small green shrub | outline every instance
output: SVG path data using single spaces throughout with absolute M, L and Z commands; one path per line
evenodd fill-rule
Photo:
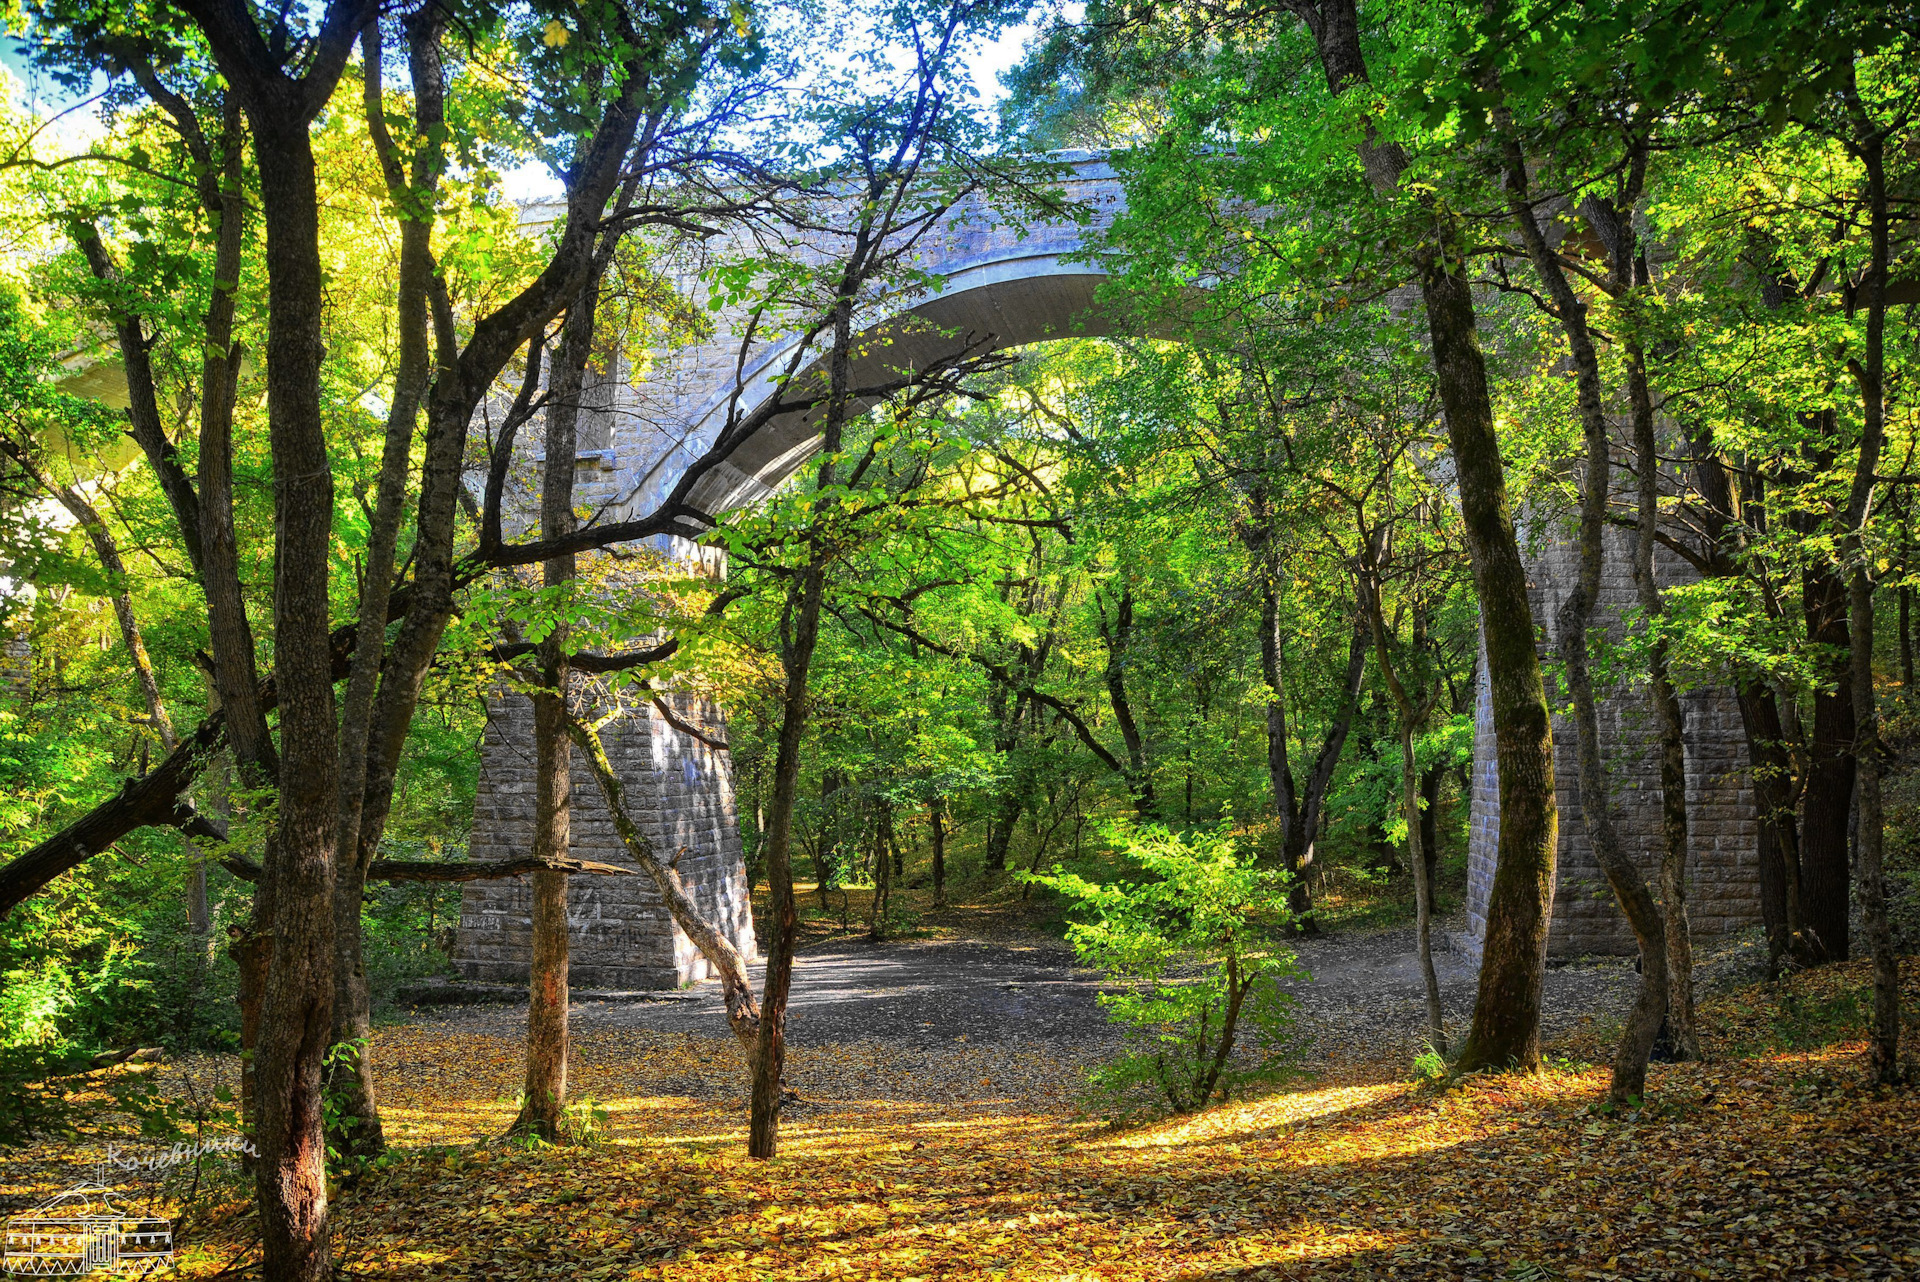
M 42 1138 L 61 1138 L 74 1136 L 81 1113 L 70 1101 L 70 1086 L 64 1076 L 84 1068 L 86 1063 L 61 1047 L 30 1046 L 0 1046 L 0 1149 L 26 1146 Z
M 1079 919 L 1067 931 L 1081 961 L 1135 984 L 1130 990 L 1099 997 L 1110 1017 L 1127 1028 L 1128 1051 L 1093 1075 L 1096 1088 L 1119 1102 L 1144 1085 L 1182 1113 L 1257 1080 L 1270 1080 L 1282 1074 L 1291 1023 L 1291 1002 L 1275 981 L 1300 973 L 1293 954 L 1276 940 L 1289 921 L 1284 874 L 1241 856 L 1226 831 L 1178 834 L 1161 827 L 1116 826 L 1105 835 L 1136 875 L 1132 880 L 1097 883 L 1062 869 L 1022 875 L 1070 900 Z M 1234 1060 L 1233 1051 L 1244 1042 L 1255 1051 L 1251 1063 Z
M 593 1096 L 585 1096 L 570 1104 L 563 1110 L 561 1128 L 562 1137 L 566 1143 L 582 1146 L 596 1146 L 604 1140 L 610 1118 L 610 1110 Z
M 1774 1036 L 1777 1047 L 1786 1050 L 1812 1049 L 1862 1036 L 1866 1025 L 1866 1009 L 1861 991 L 1848 989 L 1825 997 L 1804 997 L 1790 990 L 1784 994 L 1774 1021 Z
M 1447 1076 L 1448 1068 L 1446 1060 L 1438 1053 L 1430 1047 L 1415 1057 L 1412 1067 L 1416 1080 L 1429 1082 L 1443 1079 Z

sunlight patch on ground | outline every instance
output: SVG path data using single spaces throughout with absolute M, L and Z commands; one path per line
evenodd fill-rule
M 1864 1088 L 1858 1042 L 1654 1068 L 1648 1107 L 1610 1115 L 1591 1108 L 1604 1095 L 1605 1069 L 1551 1070 L 1534 1077 L 1475 1076 L 1448 1089 L 1412 1086 L 1389 1060 L 1192 1116 L 1115 1129 L 1074 1115 L 1075 1077 L 1056 1047 L 902 1048 L 896 1060 L 866 1044 L 808 1049 L 806 1102 L 786 1119 L 779 1158 L 762 1164 L 744 1157 L 746 1081 L 727 1038 L 584 1036 L 576 1047 L 576 1089 L 608 1110 L 605 1141 L 585 1148 L 529 1150 L 500 1142 L 519 1074 L 519 1053 L 445 1029 L 383 1033 L 377 1049 L 395 1068 L 382 1082 L 388 1129 L 400 1143 L 452 1146 L 399 1151 L 390 1167 L 338 1190 L 336 1244 L 350 1276 L 503 1281 L 561 1277 L 570 1282 L 812 1282 L 816 1279 L 1153 1282 L 1386 1277 L 1700 1278 L 1920 1276 L 1920 1248 L 1887 1206 L 1920 1207 L 1920 1095 Z M 253 1249 L 254 1225 L 237 1201 L 190 1225 L 183 1277 L 209 1282 Z M 49 1180 L 72 1167 L 71 1152 L 34 1169 Z M 914 1097 L 891 1070 L 912 1068 Z

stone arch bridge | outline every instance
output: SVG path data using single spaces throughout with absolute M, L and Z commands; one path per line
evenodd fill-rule
M 855 376 L 924 365 L 957 349 L 964 335 L 987 336 L 1000 348 L 1113 333 L 1117 324 L 1095 298 L 1104 275 L 1096 264 L 1071 261 L 1088 228 L 1068 221 L 1018 229 L 973 204 L 959 207 L 926 241 L 921 267 L 941 282 L 903 310 L 930 325 L 887 326 Z M 769 397 L 792 348 L 769 344 L 743 366 L 723 312 L 712 341 L 659 354 L 643 378 L 617 362 L 584 392 L 576 464 L 576 501 L 612 520 L 650 511 L 712 442 L 734 400 L 748 411 Z M 609 755 L 627 783 L 629 804 L 659 850 L 685 850 L 678 865 L 693 898 L 749 957 L 755 953 L 730 759 L 706 741 L 723 739 L 723 714 L 705 701 L 674 695 L 677 725 L 648 706 L 605 732 Z M 1691 699 L 1688 748 L 1694 816 L 1695 928 L 1718 934 L 1758 920 L 1756 830 L 1735 703 L 1725 692 L 1708 692 Z M 659 990 L 706 977 L 706 962 L 669 917 L 647 878 L 580 877 L 570 887 L 572 982 L 586 988 Z M 530 850 L 533 806 L 531 709 L 523 697 L 494 701 L 485 737 L 470 850 L 474 859 L 518 858 Z M 1586 845 L 1571 789 L 1572 761 L 1562 757 L 1560 870 L 1551 947 L 1563 954 L 1622 951 L 1632 943 Z M 471 981 L 524 982 L 530 953 L 530 888 L 514 879 L 467 883 L 454 954 L 459 971 Z M 693 501 L 708 512 L 729 510 L 762 499 L 796 471 L 818 446 L 813 430 L 795 415 L 773 419 L 702 480 Z M 1647 849 L 1658 822 L 1657 770 L 1650 711 L 1638 699 L 1620 696 L 1603 709 L 1613 760 L 1628 848 Z M 1490 710 L 1483 673 L 1472 780 L 1468 931 L 1457 943 L 1478 950 L 1500 820 Z M 571 833 L 575 856 L 630 865 L 590 775 L 576 760 Z M 1101 156 L 1078 152 L 1064 187 L 1103 227 L 1125 203 L 1121 183 Z M 1536 617 L 1548 618 L 1575 573 L 1569 548 L 1548 544 L 1533 556 Z M 1611 559 L 1606 604 L 1624 608 L 1634 595 L 1623 547 Z M 521 441 L 542 440 L 537 422 L 522 430 Z M 1571 727 L 1555 723 L 1558 742 L 1571 742 Z

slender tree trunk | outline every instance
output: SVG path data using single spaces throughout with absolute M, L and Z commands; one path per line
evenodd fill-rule
M 1443 1056 L 1448 1053 L 1443 1007 L 1433 958 L 1431 938 L 1432 904 L 1429 864 L 1422 842 L 1423 832 L 1415 738 L 1426 711 L 1416 706 L 1391 658 L 1386 617 L 1381 599 L 1382 579 L 1381 559 L 1385 548 L 1385 529 L 1377 527 L 1370 533 L 1363 525 L 1360 532 L 1361 570 L 1356 577 L 1372 634 L 1377 664 L 1397 712 L 1397 740 L 1400 748 L 1402 785 L 1402 816 L 1407 830 L 1408 862 L 1416 885 L 1416 948 L 1424 985 L 1428 1020 L 1428 1040 L 1434 1051 Z
M 1421 775 L 1419 792 L 1421 801 L 1420 822 L 1421 854 L 1426 873 L 1426 901 L 1429 914 L 1437 916 L 1439 910 L 1437 888 L 1439 873 L 1439 850 L 1438 811 L 1446 767 L 1436 763 Z
M 841 804 L 838 794 L 843 786 L 839 772 L 829 767 L 821 773 L 821 807 L 817 838 L 811 847 L 817 899 L 822 912 L 828 908 L 829 883 L 833 880 L 833 869 L 830 865 L 830 858 L 837 866 Z
M 1288 876 L 1289 907 L 1294 929 L 1307 936 L 1319 933 L 1306 874 L 1314 856 L 1319 801 L 1310 777 L 1306 797 L 1301 799 L 1291 770 L 1279 606 L 1280 567 L 1271 547 L 1273 533 L 1269 530 L 1267 558 L 1262 577 L 1262 668 L 1268 690 L 1265 723 L 1270 796 L 1280 831 L 1281 866 Z M 1352 719 L 1354 700 L 1346 699 L 1330 730 L 1330 742 L 1338 741 L 1331 754 L 1336 759 Z M 1350 662 L 1348 689 L 1357 695 L 1355 675 Z M 1324 742 L 1320 761 L 1329 760 Z M 1265 518 L 1263 503 L 1255 515 Z M 1363 646 L 1358 652 L 1364 666 Z
M 930 807 L 930 822 L 932 875 L 935 903 L 945 903 L 946 861 L 946 831 L 944 815 L 944 799 L 938 799 Z
M 1903 583 L 1897 591 L 1898 621 L 1898 637 L 1902 695 L 1911 699 L 1914 683 L 1914 650 L 1911 623 L 1911 605 L 1913 593 L 1911 588 Z
M 1848 958 L 1850 901 L 1849 834 L 1855 778 L 1855 716 L 1850 663 L 1852 640 L 1848 624 L 1849 597 L 1845 579 L 1829 567 L 1812 567 L 1804 573 L 1802 599 L 1808 640 L 1837 656 L 1822 676 L 1829 684 L 1813 696 L 1813 724 L 1803 797 L 1799 852 L 1801 925 L 1809 960 L 1819 964 Z
M 1223 1021 L 1219 1041 L 1214 1057 L 1206 1066 L 1200 1080 L 1196 1083 L 1195 1102 L 1196 1107 L 1202 1106 L 1212 1097 L 1232 1050 L 1237 1032 L 1237 1024 L 1250 983 L 1241 980 L 1237 949 L 1227 954 L 1227 981 L 1228 1003 L 1223 1015 Z
M 793 813 L 797 796 L 801 745 L 808 713 L 808 681 L 819 634 L 829 558 L 827 550 L 816 543 L 804 568 L 790 583 L 782 619 L 781 656 L 785 682 L 767 846 L 771 931 L 750 1102 L 749 1156 L 764 1160 L 775 1156 L 785 1054 L 784 1023 L 791 983 L 797 918 L 789 857 Z M 834 485 L 851 381 L 852 295 L 857 269 L 869 247 L 870 227 L 856 232 L 855 247 L 832 318 L 832 345 L 828 361 L 829 394 L 822 420 L 824 458 L 818 470 L 816 514 L 824 518 L 832 504 L 826 494 Z
M 567 1097 L 569 1047 L 569 968 L 568 873 L 553 870 L 534 873 L 527 1054 L 522 1107 L 513 1127 L 550 1141 L 560 1138 Z M 539 687 L 531 693 L 535 738 L 535 807 L 533 847 L 536 857 L 567 858 L 570 847 L 572 741 L 569 737 L 569 629 L 562 623 L 551 629 L 539 648 Z M 541 514 L 542 538 L 558 538 L 574 530 L 573 493 L 577 451 L 578 413 L 593 341 L 599 277 L 596 272 L 568 312 L 561 347 L 550 372 Z M 543 583 L 549 589 L 565 588 L 576 578 L 576 558 L 568 554 L 543 563 Z
M 1803 958 L 1798 845 L 1791 758 L 1786 748 L 1775 692 L 1758 680 L 1749 680 L 1737 690 L 1756 801 L 1758 825 L 1759 880 L 1763 919 L 1769 942 L 1770 969 L 1776 970 L 1789 955 Z
M 1881 784 L 1882 755 L 1873 672 L 1873 586 L 1865 568 L 1857 568 L 1851 577 L 1851 613 L 1854 636 L 1862 638 L 1852 656 L 1852 678 L 1856 725 L 1858 853 L 1863 922 L 1873 963 L 1874 1003 L 1870 1026 L 1869 1077 L 1878 1084 L 1893 1085 L 1899 1080 L 1900 996 L 1899 959 L 1893 945 L 1887 910 L 1884 864 L 1884 821 Z
M 892 886 L 891 833 L 892 829 L 890 811 L 881 802 L 876 822 L 875 850 L 877 865 L 874 896 L 869 924 L 869 937 L 876 942 L 885 939 L 888 908 Z
M 1283 648 L 1280 632 L 1279 595 L 1275 567 L 1268 565 L 1262 577 L 1262 671 L 1267 690 L 1265 716 L 1266 762 L 1272 810 L 1279 826 L 1284 869 L 1293 879 L 1289 887 L 1289 906 L 1297 922 L 1311 923 L 1311 901 L 1291 859 L 1287 858 L 1297 812 L 1294 784 L 1290 766 L 1284 685 L 1282 676 Z
M 337 860 L 334 1062 L 329 1082 L 339 1132 L 330 1139 L 341 1150 L 367 1156 L 384 1150 L 370 1050 L 371 1005 L 362 947 L 361 907 L 366 877 L 377 843 L 362 843 L 361 836 L 376 685 L 383 659 L 395 554 L 403 517 L 414 431 L 429 372 L 428 309 L 432 223 L 415 202 L 431 199 L 439 165 L 435 139 L 442 124 L 442 83 L 437 69 L 438 20 L 432 16 L 410 30 L 411 44 L 428 46 L 414 57 L 416 116 L 423 142 L 409 187 L 401 171 L 399 155 L 386 131 L 382 102 L 382 47 L 379 21 L 370 22 L 362 33 L 364 112 L 401 219 L 397 299 L 398 356 L 360 590 L 357 640 L 341 716 L 339 826 Z M 429 64 L 434 74 L 417 74 Z
M 1869 1056 L 1871 1081 L 1890 1086 L 1899 1080 L 1900 992 L 1899 959 L 1894 950 L 1887 912 L 1884 866 L 1884 822 L 1881 785 L 1883 762 L 1873 664 L 1875 637 L 1874 602 L 1867 543 L 1878 462 L 1885 435 L 1886 396 L 1884 354 L 1890 243 L 1890 209 L 1884 166 L 1885 135 L 1874 121 L 1860 120 L 1866 137 L 1853 147 L 1867 170 L 1871 258 L 1866 284 L 1867 326 L 1865 359 L 1850 362 L 1862 398 L 1862 438 L 1849 502 L 1847 552 L 1854 564 L 1850 580 L 1851 680 L 1855 730 L 1857 833 L 1864 926 L 1873 963 L 1874 997 Z
M 1506 143 L 1509 214 L 1552 301 L 1572 355 L 1585 454 L 1579 533 L 1579 576 L 1559 612 L 1557 641 L 1578 734 L 1578 783 L 1583 823 L 1595 856 L 1636 936 L 1642 968 L 1641 987 L 1613 1058 L 1610 1098 L 1619 1104 L 1644 1095 L 1646 1065 L 1668 1005 L 1665 923 L 1643 877 L 1619 842 L 1599 740 L 1597 705 L 1589 670 L 1588 633 L 1599 598 L 1604 568 L 1604 536 L 1610 496 L 1611 461 L 1598 358 L 1587 323 L 1587 306 L 1574 291 L 1540 231 L 1530 198 L 1526 164 L 1516 141 Z
M 565 730 L 591 769 L 624 846 L 654 884 L 674 921 L 695 945 L 720 979 L 729 1025 L 751 1059 L 757 1046 L 760 1012 L 753 996 L 745 959 L 720 930 L 704 918 L 685 890 L 676 868 L 661 862 L 651 843 L 630 817 L 624 803 L 624 787 L 608 758 L 596 730 L 569 715 Z
M 770 926 L 759 1032 L 754 1058 L 750 1113 L 749 1156 L 761 1159 L 773 1158 L 777 1144 L 781 1082 L 784 1069 L 784 1021 L 792 974 L 794 937 L 797 921 L 789 854 L 794 806 L 797 794 L 801 744 L 807 714 L 807 679 L 818 638 L 820 612 L 824 593 L 825 565 L 818 559 L 801 574 L 788 598 L 789 633 L 782 650 L 787 686 L 783 706 L 766 843 L 766 862 L 770 895 Z
M 1414 752 L 1414 727 L 1403 719 L 1399 734 L 1402 761 L 1404 809 L 1408 833 L 1409 853 L 1416 889 L 1416 942 L 1426 996 L 1430 1044 L 1439 1055 L 1447 1056 L 1448 1046 L 1444 1024 L 1444 1012 L 1434 963 L 1431 937 L 1433 893 L 1430 866 L 1423 842 L 1418 776 Z
M 1648 651 L 1649 687 L 1659 733 L 1662 833 L 1660 881 L 1668 974 L 1667 1022 L 1672 1044 L 1682 1059 L 1699 1059 L 1701 1052 L 1694 1011 L 1690 925 L 1686 909 L 1690 847 L 1683 710 L 1670 677 L 1666 641 L 1656 632 Z M 1650 627 L 1657 629 L 1664 605 L 1654 568 L 1658 515 L 1658 452 L 1651 392 L 1638 336 L 1629 334 L 1625 344 L 1637 477 L 1637 535 L 1634 573 L 1639 603 Z
M 1124 585 L 1110 626 L 1102 609 L 1100 613 L 1100 625 L 1108 654 L 1104 675 L 1110 703 L 1128 755 L 1128 783 L 1139 819 L 1150 821 L 1157 817 L 1157 805 L 1145 742 L 1132 709 L 1126 683 L 1129 650 L 1133 632 L 1134 603 L 1130 588 Z M 1000 867 L 1004 867 L 1005 848 L 1010 839 L 1010 832 L 1002 837 Z

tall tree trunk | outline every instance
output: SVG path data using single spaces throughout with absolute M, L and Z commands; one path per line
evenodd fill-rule
M 940 798 L 930 805 L 931 869 L 935 903 L 945 902 L 946 862 L 946 832 L 944 812 L 945 800 Z
M 251 110 L 266 238 L 269 297 L 267 356 L 269 425 L 274 468 L 275 550 L 274 642 L 280 735 L 279 811 L 258 902 L 265 911 L 259 925 L 272 942 L 255 1051 L 257 1182 L 265 1275 L 279 1282 L 316 1282 L 331 1275 L 325 1161 L 322 1062 L 332 1028 L 334 845 L 337 834 L 338 758 L 331 654 L 328 586 L 334 491 L 319 400 L 323 319 L 317 192 L 302 85 L 299 92 L 268 94 Z M 232 696 L 223 688 L 222 702 L 233 716 Z
M 569 1046 L 569 972 L 568 873 L 552 870 L 534 873 L 527 1051 L 522 1107 L 513 1127 L 550 1141 L 560 1138 L 567 1097 Z M 578 416 L 593 341 L 599 278 L 596 272 L 568 312 L 560 351 L 551 369 L 541 502 L 541 537 L 556 538 L 572 532 Z M 553 627 L 540 645 L 538 687 L 532 693 L 535 748 L 535 807 L 533 844 L 535 857 L 566 858 L 570 848 L 571 748 L 568 726 L 569 671 L 568 662 L 569 629 L 562 623 Z M 548 590 L 565 588 L 576 576 L 576 557 L 567 554 L 543 562 L 543 583 Z
M 782 620 L 780 653 L 785 681 L 767 845 L 771 930 L 750 1101 L 749 1156 L 764 1160 L 775 1156 L 785 1055 L 784 1024 L 791 984 L 797 919 L 789 857 L 793 813 L 797 796 L 801 745 L 808 713 L 808 685 L 824 599 L 829 553 L 817 543 L 809 549 L 809 561 L 790 583 Z M 841 292 L 832 313 L 832 344 L 828 359 L 829 394 L 822 420 L 824 457 L 818 469 L 816 513 L 823 517 L 832 505 L 827 493 L 834 485 L 850 391 L 853 294 L 858 278 L 856 271 L 870 245 L 871 227 L 857 230 L 853 258 L 842 278 Z
M 761 1004 L 761 1018 L 752 1066 L 749 1155 L 763 1160 L 773 1157 L 777 1146 L 781 1081 L 784 1068 L 784 1021 L 792 974 L 794 936 L 797 923 L 790 858 L 793 811 L 797 793 L 801 743 L 807 712 L 806 682 L 817 641 L 825 575 L 825 566 L 817 561 L 800 575 L 787 600 L 791 627 L 783 648 L 783 665 L 787 675 L 766 840 L 766 865 L 770 896 L 767 965 Z
M 1846 580 L 1831 567 L 1815 566 L 1803 573 L 1802 603 L 1807 639 L 1835 656 L 1821 675 L 1826 685 L 1813 696 L 1813 723 L 1804 788 L 1799 850 L 1801 923 L 1810 961 L 1817 963 L 1845 960 L 1849 956 L 1850 854 L 1849 832 L 1855 779 L 1855 715 L 1850 660 L 1852 640 L 1848 623 L 1849 598 Z
M 1684 714 L 1670 676 L 1667 644 L 1657 631 L 1664 604 L 1653 567 L 1658 527 L 1658 493 L 1659 461 L 1651 392 L 1638 336 L 1630 333 L 1625 342 L 1637 479 L 1636 553 L 1633 567 L 1639 603 L 1651 629 L 1657 629 L 1648 650 L 1649 689 L 1659 731 L 1662 837 L 1660 880 L 1668 980 L 1667 1022 L 1671 1043 L 1682 1058 L 1699 1059 L 1701 1052 L 1694 1012 L 1690 924 L 1686 908 L 1690 841 L 1687 805 Z M 1622 245 L 1615 258 L 1624 262 L 1632 258 Z
M 1619 842 L 1599 739 L 1597 704 L 1589 669 L 1588 632 L 1599 600 L 1604 568 L 1604 537 L 1610 497 L 1611 460 L 1598 357 L 1587 322 L 1587 310 L 1540 231 L 1529 190 L 1527 167 L 1517 141 L 1505 142 L 1508 210 L 1537 274 L 1544 283 L 1568 343 L 1576 376 L 1577 399 L 1585 449 L 1579 532 L 1579 575 L 1559 612 L 1557 641 L 1577 731 L 1577 780 L 1583 822 L 1593 853 L 1637 939 L 1642 971 L 1640 990 L 1615 1052 L 1609 1094 L 1614 1103 L 1623 1103 L 1644 1095 L 1646 1065 L 1668 1005 L 1665 923 L 1641 874 Z
M 334 1062 L 329 1078 L 337 1129 L 330 1142 L 343 1151 L 364 1156 L 385 1150 L 369 1044 L 372 1030 L 370 992 L 363 958 L 361 909 L 367 870 L 378 844 L 360 842 L 376 686 L 384 653 L 394 561 L 404 509 L 414 431 L 429 372 L 428 309 L 432 223 L 418 202 L 431 201 L 439 167 L 437 138 L 443 125 L 443 83 L 438 69 L 439 11 L 429 6 L 408 30 L 413 54 L 416 120 L 423 140 L 409 186 L 385 123 L 382 99 L 382 47 L 379 21 L 370 22 L 362 34 L 363 108 L 401 223 L 396 306 L 397 362 L 361 581 L 357 640 L 342 708 L 335 937 Z
M 1857 827 L 1863 918 L 1873 965 L 1875 998 L 1870 1033 L 1870 1078 L 1877 1084 L 1892 1085 L 1899 1080 L 1900 993 L 1899 966 L 1887 915 L 1881 782 L 1883 763 L 1873 665 L 1875 637 L 1873 590 L 1868 555 L 1868 523 L 1872 513 L 1878 460 L 1885 436 L 1886 395 L 1884 357 L 1890 242 L 1889 200 L 1884 169 L 1885 133 L 1857 107 L 1864 137 L 1852 147 L 1867 171 L 1871 256 L 1864 292 L 1868 313 L 1865 358 L 1849 362 L 1862 398 L 1862 436 L 1848 507 L 1847 553 L 1853 564 L 1850 583 L 1851 634 L 1855 640 L 1850 672 L 1855 725 Z
M 1459 1069 L 1538 1067 L 1541 996 L 1555 879 L 1557 828 L 1551 725 L 1538 659 L 1527 581 L 1505 489 L 1503 465 L 1472 295 L 1455 218 L 1430 197 L 1418 197 L 1428 205 L 1430 231 L 1410 256 L 1421 293 L 1476 591 L 1481 607 L 1498 762 L 1500 826 L 1473 1023 L 1456 1064 Z M 1355 0 L 1325 0 L 1299 6 L 1315 40 L 1330 90 L 1335 96 L 1369 82 Z M 1365 122 L 1357 151 L 1371 186 L 1381 199 L 1395 199 L 1409 159 L 1402 147 L 1381 140 Z
M 1360 530 L 1361 570 L 1357 577 L 1365 611 L 1372 630 L 1377 665 L 1397 711 L 1397 739 L 1401 754 L 1402 816 L 1407 829 L 1408 861 L 1416 885 L 1416 947 L 1426 998 L 1429 1044 L 1442 1057 L 1448 1053 L 1443 1007 L 1433 960 L 1431 937 L 1432 904 L 1429 864 L 1423 847 L 1419 779 L 1415 754 L 1415 736 L 1431 705 L 1417 707 L 1391 658 L 1387 624 L 1381 599 L 1382 580 L 1381 559 L 1385 548 L 1383 527 L 1370 531 Z

